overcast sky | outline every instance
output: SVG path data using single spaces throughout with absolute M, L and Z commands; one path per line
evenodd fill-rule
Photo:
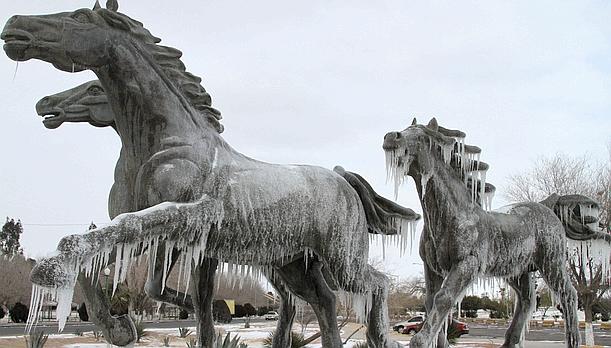
M 174 0 L 170 2 L 132 0 L 120 2 L 120 11 L 140 21 L 165 44 L 182 50 L 188 70 L 204 79 L 203 84 L 213 98 L 213 105 L 224 114 L 225 138 L 236 149 L 254 158 L 270 162 L 316 164 L 330 169 L 339 164 L 362 175 L 381 193 L 391 198 L 391 184 L 386 184 L 382 138 L 387 131 L 404 129 L 415 115 L 424 124 L 434 115 L 441 125 L 467 132 L 467 143 L 482 147 L 482 159 L 491 165 L 487 180 L 499 188 L 494 208 L 509 203 L 501 196 L 508 175 L 525 170 L 538 157 L 561 152 L 571 156 L 587 154 L 594 160 L 609 158 L 606 147 L 611 140 L 611 4 L 607 1 L 450 1 L 446 2 L 386 1 L 208 1 Z M 50 64 L 32 60 L 18 65 L 0 53 L 0 100 L 3 112 L 0 142 L 0 216 L 20 218 L 24 224 L 22 244 L 27 254 L 38 257 L 54 250 L 61 236 L 84 231 L 91 220 L 99 224 L 107 222 L 107 199 L 121 142 L 112 130 L 68 123 L 55 130 L 45 129 L 33 106 L 42 97 L 95 78 L 91 72 L 70 74 L 54 69 Z M 0 19 L 5 22 L 12 14 L 46 14 L 93 6 L 93 1 L 67 0 L 30 0 L 21 2 L 5 1 L 0 8 Z M 392 249 L 383 264 L 392 273 L 404 277 L 421 272 L 417 253 L 401 257 Z M 421 212 L 411 179 L 401 190 L 398 202 Z M 373 247 L 372 257 L 380 257 L 380 247 Z

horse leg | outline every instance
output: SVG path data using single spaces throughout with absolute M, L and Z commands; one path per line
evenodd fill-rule
M 436 273 L 431 267 L 430 268 L 428 264 L 425 260 L 424 265 L 424 271 L 426 290 L 425 308 L 427 313 L 431 313 L 430 312 L 433 306 L 433 300 L 435 295 L 439 290 L 443 282 L 443 278 Z M 446 333 L 440 330 L 437 340 L 437 348 L 445 348 L 449 347 L 449 344 Z
M 371 292 L 372 297 L 371 308 L 367 316 L 367 327 L 366 336 L 369 348 L 392 348 L 401 347 L 398 343 L 388 338 L 388 330 L 389 326 L 388 319 L 388 304 L 387 306 L 388 290 L 390 281 L 387 276 L 368 265 L 368 272 L 370 276 L 370 285 L 374 286 Z
M 158 248 L 156 256 L 155 266 L 153 270 L 149 269 L 149 275 L 145 285 L 145 292 L 150 298 L 156 301 L 167 303 L 180 307 L 190 313 L 194 313 L 193 299 L 190 295 L 180 292 L 166 286 L 165 288 L 163 282 L 164 252 L 163 248 Z M 172 258 L 166 276 L 169 276 L 180 255 L 180 251 L 174 250 L 172 254 Z
M 192 270 L 192 292 L 193 306 L 195 310 L 197 330 L 197 341 L 198 347 L 212 347 L 216 337 L 214 327 L 214 322 L 212 310 L 212 306 L 214 291 L 214 283 L 215 275 L 218 263 L 218 260 L 210 258 L 204 258 L 203 261 Z
M 369 348 L 395 348 L 403 346 L 387 337 L 389 329 L 387 303 L 389 283 L 388 277 L 371 266 L 365 263 L 365 267 L 362 271 L 363 275 L 349 281 L 341 286 L 345 290 L 351 292 L 356 295 L 365 297 L 361 304 L 362 308 L 354 308 L 358 317 L 365 317 L 367 329 L 366 333 L 367 343 Z M 367 305 L 371 305 L 368 312 L 362 312 L 368 310 Z M 338 267 L 340 273 L 343 267 Z
M 423 325 L 421 330 L 412 339 L 409 346 L 413 348 L 429 347 L 434 339 L 439 333 L 457 299 L 475 279 L 477 275 L 475 271 L 478 266 L 478 261 L 475 257 L 471 256 L 463 260 L 453 266 L 433 300 L 433 304 Z
M 544 259 L 544 263 L 540 270 L 543 277 L 546 282 L 555 295 L 560 298 L 565 320 L 565 340 L 568 348 L 575 348 L 579 347 L 580 336 L 579 335 L 577 313 L 577 293 L 571 282 L 566 270 L 565 264 L 566 260 L 563 254 L 557 255 L 551 253 Z M 556 254 L 565 252 L 564 245 L 562 250 L 557 252 Z
M 303 259 L 299 259 L 277 269 L 278 274 L 292 292 L 306 300 L 313 309 L 318 319 L 319 326 L 322 334 L 322 348 L 342 348 L 342 344 L 341 337 L 337 326 L 336 305 L 336 297 L 324 278 L 322 271 L 323 264 L 319 261 L 312 261 L 307 269 Z
M 85 277 L 82 272 L 78 277 L 78 282 L 81 288 L 86 304 L 89 315 L 94 324 L 102 330 L 104 337 L 108 343 L 118 346 L 126 346 L 132 344 L 137 340 L 137 335 L 135 326 L 129 315 L 113 316 L 110 313 L 110 305 L 107 292 L 98 285 L 96 280 L 92 285 L 92 279 Z
M 504 344 L 500 347 L 505 348 L 513 348 L 520 347 L 524 337 L 524 331 L 532 313 L 532 309 L 535 304 L 533 297 L 535 295 L 534 286 L 534 281 L 532 278 L 532 274 L 525 272 L 517 278 L 508 279 L 509 285 L 516 291 L 517 299 L 513 318 L 509 328 L 506 332 Z
M 296 313 L 296 309 L 294 303 L 291 299 L 291 294 L 288 287 L 275 272 L 271 272 L 266 275 L 268 279 L 280 296 L 281 300 L 279 312 L 279 317 L 272 341 L 272 348 L 282 348 L 291 347 L 292 341 L 291 333 L 292 327 Z

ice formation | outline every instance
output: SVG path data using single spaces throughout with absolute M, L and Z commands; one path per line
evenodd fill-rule
M 448 143 L 437 142 L 431 137 L 429 140 L 429 149 L 438 153 L 445 164 L 450 165 L 455 168 L 464 181 L 470 192 L 471 200 L 481 206 L 484 210 L 489 211 L 492 209 L 492 202 L 495 191 L 494 186 L 487 184 L 486 179 L 488 169 L 488 165 L 480 161 L 481 148 L 474 146 L 465 144 L 465 137 L 453 137 L 454 143 L 446 144 Z M 395 200 L 398 196 L 399 189 L 407 179 L 409 169 L 415 155 L 415 153 L 410 153 L 410 148 L 400 144 L 397 148 L 385 151 L 386 167 L 386 180 L 394 183 L 394 194 Z M 434 173 L 431 171 L 425 171 L 420 173 L 420 183 L 423 193 L 427 191 L 427 184 Z

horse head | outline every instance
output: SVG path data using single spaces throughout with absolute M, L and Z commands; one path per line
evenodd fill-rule
M 421 174 L 432 169 L 431 159 L 434 158 L 437 147 L 441 148 L 444 161 L 449 164 L 451 153 L 457 140 L 454 137 L 443 134 L 440 129 L 435 118 L 431 119 L 428 125 L 419 125 L 414 117 L 411 125 L 402 131 L 389 132 L 384 136 L 383 149 L 385 150 L 387 158 L 387 168 L 393 172 L 389 173 L 397 179 L 407 175 L 413 176 L 419 173 Z
M 112 59 L 113 50 L 118 49 L 125 40 L 142 33 L 158 43 L 159 39 L 154 38 L 137 22 L 123 14 L 116 12 L 117 6 L 109 5 L 110 9 L 102 8 L 96 3 L 93 9 L 79 9 L 75 11 L 44 15 L 13 16 L 8 20 L 0 37 L 5 41 L 4 49 L 9 58 L 18 61 L 25 61 L 33 58 L 49 62 L 59 69 L 65 71 L 79 71 L 86 68 L 95 69 L 107 65 Z
M 105 127 L 110 126 L 114 127 L 114 114 L 112 111 L 103 87 L 98 80 L 94 80 L 62 92 L 47 96 L 38 101 L 36 105 L 37 114 L 44 117 L 43 122 L 46 128 L 53 129 L 58 127 L 65 122 L 87 122 L 96 127 Z

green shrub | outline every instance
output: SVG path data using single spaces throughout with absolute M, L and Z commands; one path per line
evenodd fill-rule
M 184 320 L 184 319 L 188 319 L 189 315 L 188 311 L 187 311 L 183 309 L 181 309 L 179 313 L 179 319 Z
M 368 348 L 368 346 L 367 342 L 359 342 L 357 343 L 351 347 L 355 348 Z
M 163 338 L 163 343 L 164 347 L 169 347 L 170 345 L 170 341 L 171 337 L 169 336 L 167 336 Z
M 12 322 L 17 323 L 24 323 L 26 322 L 28 317 L 29 311 L 27 306 L 19 302 L 17 302 L 10 311 L 9 315 L 11 319 Z
M 77 310 L 79 317 L 81 321 L 88 322 L 89 320 L 88 312 L 87 311 L 86 304 L 83 302 L 78 308 Z
M 221 300 L 215 300 L 213 303 L 213 316 L 215 321 L 222 323 L 229 323 L 232 321 L 232 317 L 230 313 L 230 311 L 225 301 Z
M 466 310 L 464 311 L 465 317 L 470 318 L 476 318 L 478 317 L 477 310 Z

